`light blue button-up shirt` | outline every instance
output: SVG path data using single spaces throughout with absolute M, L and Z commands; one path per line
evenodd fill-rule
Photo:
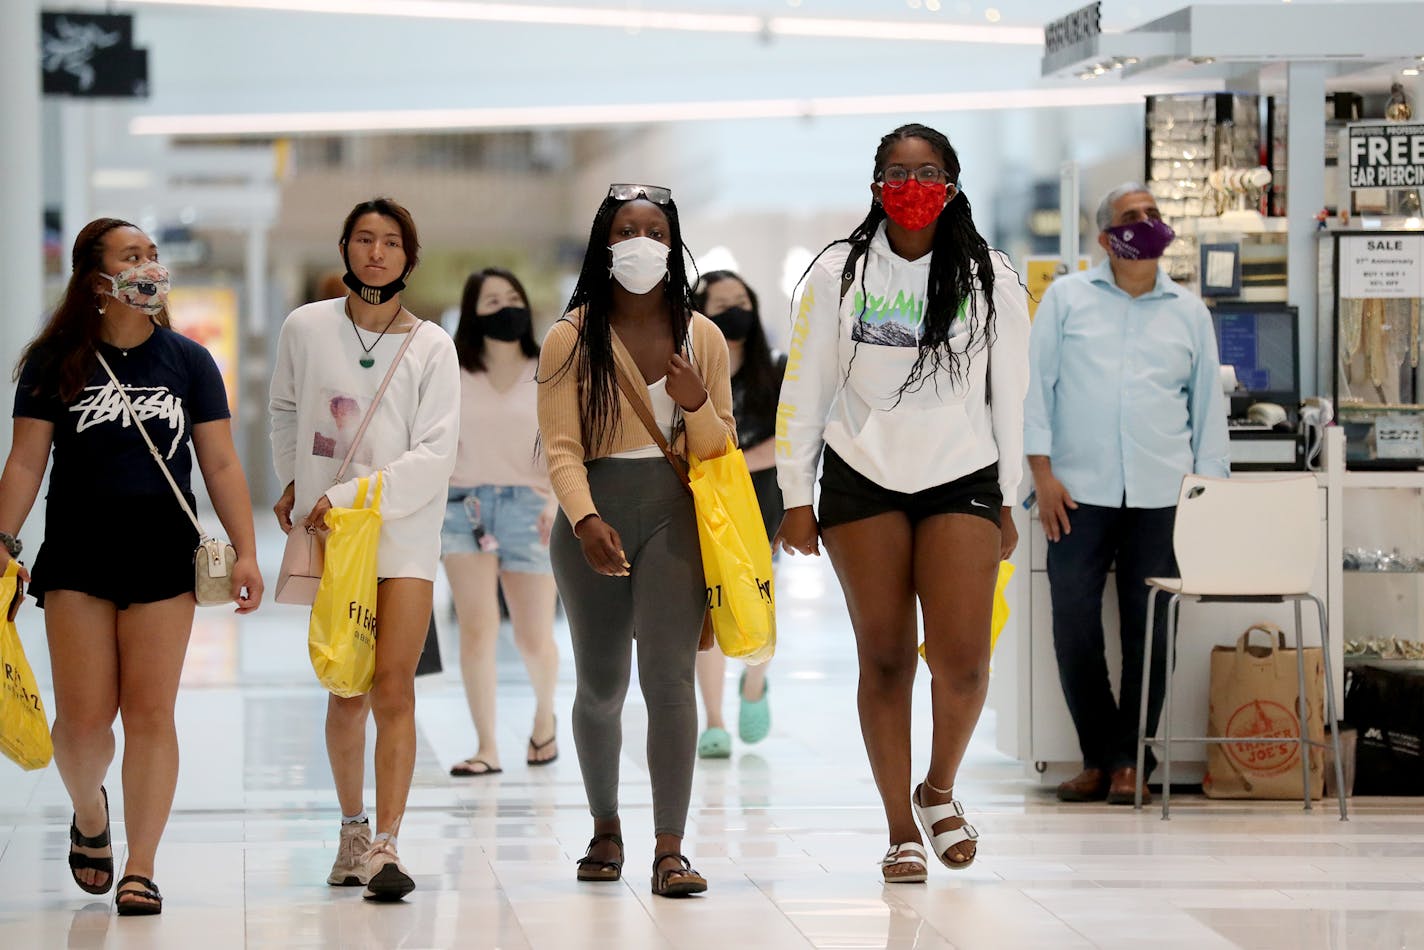
M 1025 453 L 1050 457 L 1053 472 L 1076 502 L 1112 507 L 1160 508 L 1175 505 L 1183 475 L 1229 476 L 1229 451 L 1218 352 L 1210 315 L 1205 305 L 1159 270 L 1156 287 L 1135 299 L 1117 286 L 1108 259 L 1087 271 L 1061 277 L 1050 285 L 1036 313 L 1030 339 L 1030 386 L 1025 408 Z

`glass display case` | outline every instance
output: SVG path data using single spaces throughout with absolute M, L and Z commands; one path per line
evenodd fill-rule
M 1338 417 L 1346 433 L 1346 467 L 1353 469 L 1424 469 L 1424 378 L 1421 374 L 1421 305 L 1424 301 L 1424 231 L 1377 231 L 1334 233 L 1334 331 L 1335 399 Z
M 1147 96 L 1145 179 L 1165 219 L 1180 234 L 1162 260 L 1171 278 L 1191 287 L 1196 285 L 1199 267 L 1198 220 L 1219 218 L 1223 212 L 1239 209 L 1270 213 L 1275 189 L 1271 185 L 1273 139 L 1262 133 L 1268 122 L 1269 98 L 1256 95 L 1212 93 Z M 1252 179 L 1249 173 L 1265 170 L 1265 176 Z

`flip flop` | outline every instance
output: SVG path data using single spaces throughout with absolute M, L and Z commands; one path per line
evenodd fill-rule
M 101 785 L 101 793 L 104 799 L 106 815 L 105 829 L 97 836 L 84 836 L 77 829 L 77 816 L 72 817 L 69 835 L 71 844 L 71 849 L 68 856 L 68 863 L 76 884 L 87 893 L 94 895 L 106 894 L 113 886 L 114 878 L 114 866 L 112 854 L 107 857 L 92 856 L 75 852 L 74 847 L 97 849 L 111 846 L 109 812 L 109 807 L 106 789 Z M 102 885 L 84 883 L 78 878 L 77 871 L 90 870 L 108 874 L 107 878 Z
M 503 769 L 495 767 L 481 759 L 473 758 L 457 763 L 450 768 L 449 775 L 456 777 L 477 777 L 498 774 L 502 773 Z M 483 768 L 475 768 L 479 765 Z
M 555 725 L 553 734 L 543 742 L 536 742 L 531 734 L 526 759 L 526 764 L 531 767 L 550 765 L 558 759 L 558 752 L 546 759 L 537 759 L 533 756 L 557 741 L 557 721 L 555 718 Z

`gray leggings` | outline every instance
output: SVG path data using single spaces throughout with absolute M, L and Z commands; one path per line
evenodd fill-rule
M 577 683 L 573 712 L 573 733 L 591 814 L 596 818 L 616 818 L 622 737 L 621 716 L 629 681 L 634 636 L 638 642 L 638 673 L 648 715 L 647 758 L 652 785 L 655 833 L 683 836 L 690 797 L 698 719 L 694 686 L 695 660 L 706 598 L 693 501 L 665 459 L 599 459 L 586 463 L 591 492 L 602 519 L 619 533 L 631 568 L 629 578 L 599 575 L 588 565 L 566 517 L 560 513 L 550 544 L 553 569 L 570 625 Z

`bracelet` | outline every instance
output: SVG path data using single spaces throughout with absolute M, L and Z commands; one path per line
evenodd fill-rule
M 2 544 L 12 558 L 18 558 L 23 549 L 23 544 L 19 538 L 4 532 L 0 532 L 0 546 Z

